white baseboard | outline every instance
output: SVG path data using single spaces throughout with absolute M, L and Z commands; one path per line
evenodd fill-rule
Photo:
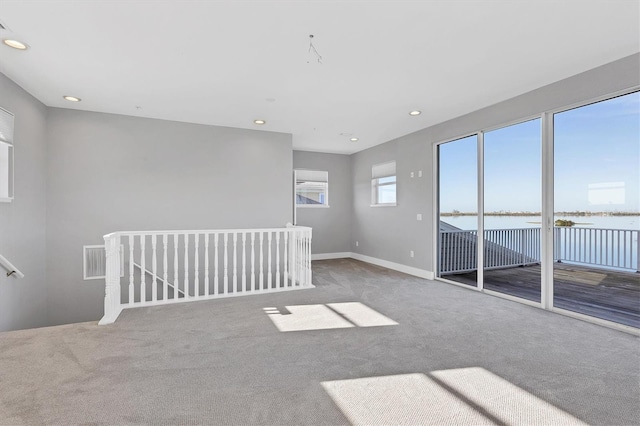
M 312 254 L 311 257 L 312 261 L 315 260 L 326 260 L 333 259 L 346 258 L 350 258 L 352 254 L 351 252 L 339 252 L 335 253 L 328 253 Z
M 349 252 L 341 252 L 337 253 L 330 253 L 316 254 L 312 255 L 312 260 L 323 260 L 345 258 L 351 258 L 368 263 L 394 270 L 422 278 L 432 280 L 435 278 L 434 272 L 413 267 L 368 256 L 357 253 Z

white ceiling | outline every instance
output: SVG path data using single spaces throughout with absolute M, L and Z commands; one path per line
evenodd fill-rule
M 0 0 L 0 21 L 8 27 L 0 36 L 18 38 L 31 46 L 25 53 L 0 45 L 0 71 L 48 106 L 69 108 L 198 123 L 292 133 L 294 149 L 342 153 L 352 153 L 509 98 L 640 51 L 640 2 L 623 0 L 397 1 L 116 1 L 22 1 Z M 309 34 L 314 34 L 314 44 L 323 59 L 320 65 L 309 52 Z M 80 104 L 72 104 L 62 99 L 63 94 L 83 98 Z M 418 118 L 407 115 L 414 108 L 424 112 Z M 268 121 L 263 127 L 252 123 L 258 117 Z M 354 142 L 340 133 L 352 134 L 361 140 Z

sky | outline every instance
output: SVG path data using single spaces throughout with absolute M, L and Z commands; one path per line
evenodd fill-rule
M 555 114 L 554 119 L 554 211 L 640 211 L 640 91 L 631 94 Z M 485 133 L 484 152 L 485 212 L 508 211 L 516 212 L 520 211 L 539 212 L 541 208 L 541 127 L 540 118 Z M 477 212 L 477 140 L 475 135 L 440 145 L 440 212 Z

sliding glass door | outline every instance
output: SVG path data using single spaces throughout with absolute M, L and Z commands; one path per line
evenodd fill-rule
M 484 259 L 483 288 L 537 302 L 541 299 L 541 153 L 541 129 L 540 118 L 484 133 Z
M 439 260 L 438 276 L 450 280 L 473 287 L 477 287 L 477 258 L 478 203 L 477 152 L 477 135 L 473 135 L 438 146 L 439 168 L 439 221 L 438 225 L 439 235 Z
M 640 279 L 638 261 L 638 235 L 640 228 L 640 92 L 615 98 L 558 113 L 554 117 L 554 179 L 555 213 L 553 278 L 554 282 L 553 303 L 554 307 L 634 327 L 640 327 Z
M 438 170 L 437 277 L 483 291 L 507 295 L 550 309 L 591 317 L 640 329 L 640 241 L 640 91 L 563 111 L 543 113 L 537 118 L 437 145 Z

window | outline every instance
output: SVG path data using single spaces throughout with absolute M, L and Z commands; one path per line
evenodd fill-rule
M 328 202 L 328 171 L 302 170 L 295 170 L 295 195 L 297 207 L 329 207 Z
M 13 191 L 13 141 L 14 115 L 0 107 L 0 202 L 11 202 L 14 196 Z
M 385 163 L 379 164 L 372 166 L 372 206 L 396 206 L 396 165 L 395 161 Z

